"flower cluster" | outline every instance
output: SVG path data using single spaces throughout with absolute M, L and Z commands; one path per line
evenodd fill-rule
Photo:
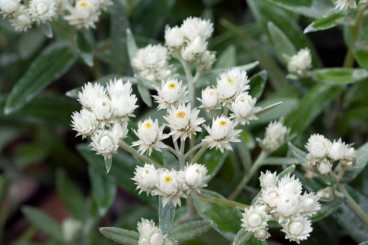
M 131 94 L 132 90 L 130 82 L 123 83 L 123 80 L 110 80 L 110 81 L 106 88 L 98 84 L 87 83 L 78 94 L 78 98 L 83 108 L 80 112 L 75 112 L 72 116 L 72 125 L 74 130 L 82 137 L 91 137 L 91 145 L 93 149 L 98 155 L 102 155 L 105 159 L 111 159 L 112 154 L 117 151 L 119 140 L 125 137 L 127 133 L 127 118 L 130 117 L 137 106 L 136 104 L 137 100 L 136 96 Z
M 98 20 L 101 11 L 107 9 L 105 8 L 113 2 L 110 0 L 34 0 L 27 1 L 22 3 L 21 0 L 0 0 L 0 11 L 2 15 L 10 19 L 11 24 L 13 25 L 16 31 L 25 31 L 30 28 L 34 24 L 39 25 L 57 19 L 58 16 L 63 16 L 70 24 L 79 28 L 85 27 L 83 28 L 95 27 L 95 24 Z
M 141 222 L 137 223 L 137 228 L 140 235 L 138 242 L 138 245 L 176 245 L 177 243 L 175 240 L 167 238 L 168 237 L 163 236 L 158 227 L 156 227 L 154 222 L 150 220 L 144 219 L 142 217 Z
M 308 165 L 313 168 L 317 168 L 321 174 L 326 174 L 330 173 L 332 168 L 335 161 L 339 161 L 343 167 L 348 167 L 353 166 L 355 162 L 355 149 L 345 143 L 340 139 L 332 142 L 328 139 L 323 136 L 324 135 L 315 134 L 309 137 L 307 144 L 305 146 L 308 151 L 307 159 L 308 161 Z
M 174 206 L 182 204 L 180 198 L 185 198 L 187 197 L 186 193 L 193 191 L 201 192 L 199 189 L 207 186 L 205 182 L 208 177 L 207 174 L 207 168 L 203 165 L 195 163 L 186 166 L 184 170 L 177 171 L 172 169 L 170 170 L 163 168 L 156 169 L 153 165 L 145 164 L 143 167 L 137 166 L 135 171 L 135 175 L 133 179 L 135 181 L 140 192 L 147 192 L 147 194 L 158 195 L 162 196 L 162 203 L 164 207 L 170 202 L 172 202 Z
M 270 122 L 266 129 L 265 136 L 263 140 L 259 140 L 261 146 L 264 151 L 268 152 L 272 152 L 276 150 L 284 144 L 288 135 L 290 130 L 286 127 L 280 122 L 273 121 L 275 122 Z
M 260 179 L 260 183 L 262 190 L 254 205 L 245 209 L 242 221 L 242 226 L 248 231 L 253 232 L 255 237 L 260 240 L 266 240 L 270 235 L 268 232 L 267 222 L 270 220 L 275 220 L 282 226 L 282 230 L 285 234 L 285 237 L 291 241 L 299 242 L 306 239 L 312 231 L 311 222 L 308 218 L 315 214 L 320 209 L 320 205 L 318 201 L 318 197 L 313 193 L 302 193 L 302 186 L 300 181 L 293 176 L 287 175 L 280 179 L 273 173 L 266 171 L 265 173 L 261 173 Z
M 207 41 L 211 36 L 213 32 L 213 25 L 210 21 L 201 19 L 197 17 L 189 17 L 184 21 L 180 27 L 176 26 L 171 28 L 167 26 L 165 33 L 165 40 L 166 44 L 170 49 L 173 56 L 186 62 L 195 62 L 199 70 L 206 70 L 210 69 L 215 61 L 215 54 L 207 50 L 208 43 Z
M 300 76 L 305 76 L 307 72 L 312 66 L 312 62 L 311 53 L 309 49 L 308 48 L 304 48 L 304 49 L 299 50 L 299 52 L 291 57 L 288 62 L 288 71 L 292 74 L 294 74 Z
M 355 9 L 357 7 L 356 2 L 356 0 L 335 0 L 334 3 L 335 4 L 335 8 L 341 11 L 349 11 L 347 10 Z

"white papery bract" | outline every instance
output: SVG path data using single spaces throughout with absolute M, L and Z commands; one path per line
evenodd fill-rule
M 111 131 L 107 130 L 99 130 L 91 137 L 92 141 L 91 144 L 92 148 L 96 153 L 97 155 L 101 155 L 105 158 L 111 158 L 112 154 L 116 153 L 116 152 L 118 148 L 118 139 Z
M 207 50 L 207 42 L 202 38 L 198 36 L 188 45 L 184 48 L 182 48 L 181 53 L 181 58 L 184 60 L 189 62 L 194 60 Z
M 139 194 L 144 191 L 145 193 L 146 191 L 148 195 L 149 194 L 155 189 L 157 184 L 158 184 L 158 175 L 157 171 L 154 166 L 149 164 L 145 164 L 144 167 L 137 166 L 135 170 L 135 174 L 133 179 L 136 183 L 137 187 L 138 190 L 139 188 Z
M 68 21 L 70 25 L 76 26 L 78 28 L 95 28 L 95 23 L 98 21 L 100 13 L 99 7 L 100 7 L 97 1 L 98 0 L 77 0 L 74 7 L 70 6 L 67 6 L 67 10 L 69 11 L 69 15 L 65 15 L 64 19 Z
M 318 201 L 319 200 L 318 196 L 313 193 L 304 193 L 303 195 L 299 197 L 300 209 L 300 211 L 299 209 L 301 215 L 310 216 L 312 216 L 316 214 L 318 210 L 320 210 L 321 207 Z
M 333 164 L 332 166 L 332 163 L 327 159 L 325 158 L 318 162 L 317 168 L 318 170 L 321 174 L 327 174 L 331 172 Z
M 332 144 L 330 148 L 328 156 L 333 160 L 336 161 L 340 160 L 343 165 L 346 166 L 352 166 L 355 162 L 355 150 L 354 148 L 349 146 L 340 139 L 337 141 L 335 140 Z
M 268 229 L 266 228 L 260 228 L 253 232 L 254 237 L 259 240 L 263 241 L 269 238 L 270 236 L 269 232 L 268 234 Z
M 308 157 L 311 158 L 322 158 L 327 157 L 328 154 L 332 143 L 327 139 L 323 136 L 318 134 L 313 134 L 308 140 L 307 145 L 306 143 L 306 148 L 308 151 L 309 152 Z
M 177 107 L 173 107 L 168 110 L 168 115 L 164 117 L 167 122 L 171 130 L 170 134 L 175 140 L 179 138 L 183 140 L 187 138 L 191 138 L 191 136 L 197 132 L 201 132 L 202 130 L 199 125 L 200 125 L 206 121 L 202 118 L 198 117 L 199 111 L 198 109 L 191 109 L 190 103 L 186 105 L 182 104 Z
M 299 207 L 298 196 L 294 194 L 290 193 L 278 192 L 281 194 L 278 199 L 276 209 L 277 213 L 284 218 L 290 217 L 295 215 L 298 214 L 299 210 Z
M 161 141 L 164 139 L 168 137 L 168 135 L 164 134 L 163 133 L 164 126 L 159 127 L 159 125 L 157 119 L 154 121 L 150 118 L 146 120 L 138 123 L 138 128 L 136 132 L 135 132 L 139 139 L 138 141 L 133 142 L 132 146 L 139 146 L 139 152 L 142 154 L 146 152 L 150 155 L 153 149 L 160 151 L 161 148 L 165 148 L 167 146 Z
M 219 107 L 219 100 L 218 95 L 216 89 L 210 87 L 206 87 L 203 91 L 202 89 L 202 97 L 197 99 L 202 103 L 202 107 L 209 111 L 216 109 Z
M 110 98 L 119 97 L 124 97 L 128 95 L 131 95 L 132 91 L 132 85 L 129 81 L 124 83 L 122 79 L 113 79 L 111 80 L 110 80 L 106 88 L 107 92 L 110 97 Z
M 238 122 L 242 125 L 249 124 L 250 119 L 251 120 L 256 120 L 259 118 L 255 115 L 260 109 L 259 107 L 255 107 L 256 102 L 257 100 L 256 99 L 251 97 L 248 93 L 240 93 L 231 104 L 230 107 L 233 113 L 232 117 Z
M 96 117 L 93 113 L 86 109 L 83 109 L 79 112 L 74 112 L 72 116 L 72 124 L 73 130 L 77 131 L 78 132 L 77 136 L 82 136 L 82 138 L 84 138 L 88 136 L 90 136 L 94 133 L 98 126 L 98 122 Z
M 203 52 L 196 61 L 197 63 L 198 70 L 210 70 L 215 62 L 216 61 L 216 57 L 215 52 L 212 52 L 207 50 Z
M 275 186 L 269 186 L 271 187 L 264 188 L 262 189 L 260 197 L 260 201 L 264 204 L 270 208 L 276 208 L 280 194 L 278 188 Z
M 12 17 L 13 17 L 10 21 L 12 25 L 15 29 L 17 31 L 25 31 L 31 27 L 32 25 L 32 19 L 31 17 L 24 6 L 21 6 L 17 8 L 17 9 L 14 13 Z
M 207 174 L 208 170 L 205 166 L 200 164 L 195 163 L 193 164 L 187 165 L 184 171 L 184 177 L 185 183 L 189 189 L 194 189 L 198 191 L 199 191 L 199 189 L 207 186 L 206 182 L 204 181 L 208 178 Z
M 28 11 L 33 20 L 34 20 L 38 23 L 43 23 L 50 20 L 55 17 L 57 13 L 56 14 L 57 7 L 56 2 L 53 0 L 31 0 L 29 4 L 29 8 Z
M 185 19 L 181 27 L 184 37 L 192 41 L 198 37 L 200 37 L 204 39 L 206 39 L 210 38 L 213 32 L 213 24 L 208 20 L 204 20 L 200 18 L 196 17 L 190 17 L 186 19 Z
M 83 86 L 82 91 L 78 93 L 78 99 L 84 108 L 88 109 L 92 109 L 97 99 L 106 99 L 107 97 L 106 92 L 103 86 L 98 83 L 93 84 L 89 82 Z
M 10 15 L 14 13 L 20 6 L 21 4 L 21 0 L 0 0 L 0 9 L 2 14 L 6 15 Z
M 119 119 L 123 119 L 127 117 L 132 116 L 132 114 L 137 107 L 137 97 L 134 95 L 130 95 L 129 93 L 129 95 L 118 97 L 112 97 L 111 100 L 111 109 L 114 117 Z
M 285 233 L 285 237 L 291 241 L 296 241 L 294 242 L 300 243 L 300 241 L 305 240 L 308 238 L 313 229 L 312 229 L 311 225 L 311 221 L 304 217 L 300 216 L 292 219 L 287 220 L 283 225 L 283 229 L 281 230 Z
M 242 227 L 243 227 L 248 231 L 254 232 L 260 229 L 268 227 L 267 226 L 267 221 L 270 220 L 271 216 L 266 213 L 266 206 L 263 206 L 259 205 L 257 206 L 251 206 L 248 208 L 246 208 L 243 214 L 242 223 Z
M 183 192 L 186 188 L 184 179 L 184 175 L 183 171 L 179 171 L 164 169 L 158 169 L 158 182 L 155 189 L 152 193 L 155 195 L 162 195 L 162 205 L 165 206 L 170 202 L 172 202 L 174 206 L 181 205 L 180 197 L 186 197 Z
M 335 8 L 341 11 L 347 11 L 353 9 L 355 9 L 357 7 L 356 2 L 355 0 L 336 0 L 334 1 L 335 7 Z
M 301 182 L 297 179 L 296 179 L 294 175 L 292 176 L 291 176 L 288 174 L 280 179 L 277 184 L 278 184 L 278 188 L 280 193 L 289 195 L 289 194 L 297 196 L 301 194 L 302 188 Z
M 272 152 L 276 150 L 284 144 L 286 140 L 287 136 L 290 130 L 286 127 L 280 122 L 274 121 L 275 122 L 270 122 L 266 129 L 265 135 L 264 139 L 260 141 L 260 144 L 263 150 L 267 152 Z
M 138 49 L 136 56 L 132 59 L 131 64 L 135 71 L 139 76 L 149 80 L 155 81 L 159 81 L 164 80 L 170 77 L 173 72 L 171 67 L 169 66 L 168 61 L 169 58 L 167 49 L 161 45 L 149 45 L 144 48 Z
M 215 119 L 213 119 L 212 125 L 213 126 L 209 127 L 206 125 L 204 126 L 208 132 L 210 134 L 204 138 L 202 142 L 207 142 L 210 148 L 214 147 L 218 149 L 222 152 L 226 149 L 232 150 L 231 143 L 232 142 L 239 142 L 241 141 L 237 138 L 241 130 L 237 130 L 235 129 L 236 125 L 237 124 L 233 122 L 228 118 L 224 116 L 220 116 Z
M 184 43 L 184 34 L 181 28 L 180 27 L 176 27 L 170 28 L 171 27 L 166 27 L 165 34 L 165 41 L 167 46 L 171 48 L 177 48 L 183 45 Z
M 167 237 L 162 235 L 160 229 L 156 227 L 154 222 L 150 220 L 147 220 L 142 218 L 140 223 L 138 223 L 137 228 L 140 235 L 138 243 L 138 245 L 176 245 L 177 243 L 175 240 L 167 238 Z
M 181 103 L 184 103 L 188 101 L 186 97 L 188 93 L 187 90 L 186 86 L 182 86 L 182 81 L 178 81 L 178 80 L 174 78 L 170 78 L 165 81 L 162 82 L 162 85 L 160 89 L 157 89 L 158 94 L 157 96 L 153 96 L 158 104 L 158 109 L 169 109 L 174 106 L 174 107 Z
M 97 119 L 101 121 L 108 120 L 111 118 L 113 110 L 112 109 L 112 104 L 110 99 L 106 97 L 104 98 L 98 98 L 95 100 L 91 109 L 92 111 L 95 115 Z
M 299 76 L 305 76 L 307 71 L 311 68 L 312 60 L 310 51 L 308 48 L 304 48 L 304 49 L 299 50 L 299 52 L 290 58 L 290 59 L 288 63 L 288 70 L 290 73 L 295 74 Z
M 261 174 L 259 178 L 260 182 L 260 186 L 263 188 L 271 187 L 275 185 L 277 180 L 277 177 L 276 172 L 273 173 L 268 170 L 264 173 L 265 172 L 261 172 Z
M 220 74 L 220 75 L 217 79 L 217 85 L 216 89 L 219 96 L 220 101 L 225 103 L 230 102 L 235 99 L 236 96 L 250 88 L 248 84 L 249 82 L 247 75 L 247 73 L 239 68 L 233 68 L 229 70 Z
M 128 122 L 126 121 L 121 122 L 117 121 L 112 126 L 111 131 L 113 134 L 117 139 L 121 139 L 125 138 L 128 132 L 128 127 L 127 129 Z

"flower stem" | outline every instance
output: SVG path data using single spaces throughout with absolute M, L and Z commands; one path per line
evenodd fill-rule
M 206 143 L 205 145 L 203 145 L 201 149 L 198 151 L 196 155 L 194 155 L 194 156 L 190 161 L 190 163 L 196 163 L 203 154 L 207 149 L 207 148 L 208 147 Z
M 180 148 L 180 150 L 178 158 L 180 166 L 180 169 L 183 170 L 185 166 L 185 157 L 184 153 L 185 149 L 185 140 L 183 139 L 181 139 Z
M 262 151 L 260 155 L 258 157 L 256 161 L 252 166 L 250 170 L 247 175 L 244 176 L 240 183 L 233 192 L 229 195 L 229 199 L 232 200 L 233 200 L 240 194 L 243 189 L 253 176 L 258 169 L 262 166 L 262 162 L 267 156 L 269 154 L 264 151 Z
M 205 143 L 203 142 L 195 146 L 185 153 L 185 158 L 186 158 L 190 155 L 194 153 L 198 148 L 202 147 Z
M 367 227 L 368 225 L 368 216 L 361 208 L 351 196 L 346 189 L 344 185 L 345 184 L 340 183 L 340 180 L 338 176 L 332 172 L 330 173 L 331 177 L 335 180 L 337 186 L 346 199 L 346 202 L 349 206 L 361 220 Z
M 203 200 L 216 203 L 225 205 L 230 207 L 234 207 L 242 210 L 249 207 L 248 205 L 242 204 L 231 200 L 219 198 L 212 196 L 205 195 L 201 194 L 196 194 L 197 197 Z
M 194 108 L 195 106 L 195 97 L 194 82 L 192 73 L 189 65 L 186 61 L 180 60 L 180 61 L 182 64 L 186 75 L 188 88 L 189 92 L 189 95 L 191 104 L 191 108 Z
M 146 156 L 139 153 L 138 151 L 131 147 L 123 141 L 120 141 L 119 144 L 120 148 L 133 155 L 145 162 L 149 164 L 153 164 L 156 168 L 161 168 L 162 166 L 150 158 Z

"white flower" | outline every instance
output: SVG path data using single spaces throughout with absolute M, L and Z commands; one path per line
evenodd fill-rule
M 111 131 L 107 130 L 98 130 L 91 138 L 92 140 L 91 145 L 93 150 L 97 152 L 95 154 L 104 156 L 106 158 L 111 158 L 112 154 L 116 153 L 116 152 L 118 148 L 118 139 Z
M 263 190 L 262 188 L 260 201 L 266 205 L 271 208 L 276 208 L 280 194 L 278 188 L 274 186 L 272 186 L 264 189 Z
M 137 227 L 140 234 L 138 245 L 164 245 L 164 238 L 161 233 L 158 227 L 156 227 L 154 222 L 149 220 L 144 219 L 142 218 L 140 223 L 138 223 Z
M 352 166 L 354 165 L 356 161 L 356 156 L 355 158 L 356 153 L 354 148 L 352 147 L 347 147 L 344 152 L 343 159 L 342 157 L 341 163 L 345 166 Z
M 274 122 L 270 122 L 266 129 L 265 135 L 264 139 L 260 142 L 260 144 L 263 149 L 264 150 L 268 152 L 272 152 L 276 150 L 284 144 L 286 140 L 286 138 L 289 132 L 289 129 L 282 124 L 281 122 L 273 121 Z
M 97 83 L 93 84 L 89 82 L 83 86 L 82 91 L 78 93 L 78 99 L 82 106 L 87 109 L 92 109 L 97 99 L 107 99 L 106 91 L 105 91 L 104 87 Z
M 179 205 L 180 207 L 181 203 L 180 197 L 186 197 L 184 193 L 182 192 L 185 190 L 184 173 L 181 171 L 178 172 L 174 170 L 163 169 L 159 169 L 158 172 L 159 179 L 156 188 L 153 192 L 153 194 L 157 195 L 161 195 L 163 197 L 162 201 L 162 205 L 164 206 L 171 201 L 172 202 L 174 206 Z
M 82 136 L 82 138 L 92 135 L 97 128 L 98 127 L 98 123 L 97 119 L 93 113 L 85 109 L 83 109 L 79 112 L 74 112 L 72 116 L 72 124 L 73 130 L 77 131 L 78 132 L 77 136 Z
M 248 124 L 250 120 L 256 120 L 258 119 L 256 115 L 255 115 L 260 109 L 259 107 L 255 107 L 256 102 L 257 100 L 256 99 L 251 97 L 248 93 L 240 93 L 231 104 L 230 109 L 231 109 L 233 113 L 232 117 L 234 117 L 236 121 L 243 125 Z
M 353 9 L 355 9 L 357 7 L 356 2 L 355 0 L 335 0 L 334 5 L 335 3 L 335 8 L 341 11 L 347 11 Z
M 68 21 L 70 25 L 74 25 L 78 28 L 95 28 L 95 24 L 97 21 L 100 15 L 99 6 L 96 1 L 97 0 L 77 0 L 75 4 L 75 7 L 68 6 L 67 8 L 70 14 L 64 17 L 64 19 Z
M 158 94 L 157 96 L 153 96 L 158 104 L 158 109 L 168 109 L 172 107 L 173 106 L 177 106 L 177 104 L 187 102 L 187 98 L 186 97 L 188 93 L 185 86 L 182 85 L 182 81 L 178 81 L 178 80 L 174 78 L 170 78 L 165 81 L 162 82 L 162 88 L 157 90 Z
M 320 210 L 321 207 L 318 201 L 318 196 L 313 193 L 304 193 L 303 195 L 299 197 L 300 208 L 300 212 L 302 215 L 311 216 L 316 214 L 318 210 Z
M 21 4 L 21 0 L 0 0 L 0 9 L 2 13 L 6 15 L 10 15 L 12 14 L 19 8 Z
M 266 228 L 260 228 L 253 232 L 253 234 L 256 239 L 264 241 L 265 240 L 269 238 L 270 236 L 269 232 L 268 234 L 268 229 Z
M 294 195 L 291 193 L 282 193 L 279 197 L 277 203 L 276 210 L 278 213 L 280 215 L 284 217 L 288 217 L 296 215 L 299 211 L 299 207 L 298 196 Z
M 309 154 L 308 156 L 312 158 L 323 158 L 327 156 L 329 152 L 331 146 L 331 142 L 323 136 L 318 134 L 313 134 L 308 140 L 307 144 L 306 145 L 306 149 L 308 150 Z
M 186 185 L 191 189 L 199 189 L 204 187 L 208 185 L 205 182 L 208 176 L 207 175 L 208 170 L 205 166 L 200 164 L 194 163 L 195 164 L 187 165 L 184 171 L 184 177 Z
M 329 201 L 333 200 L 334 196 L 334 191 L 331 187 L 327 187 L 323 189 L 322 189 L 317 192 L 317 197 L 321 199 Z
M 164 117 L 168 124 L 171 130 L 170 134 L 175 140 L 179 138 L 183 140 L 189 137 L 190 139 L 192 134 L 196 134 L 196 132 L 201 132 L 202 130 L 199 125 L 200 125 L 206 121 L 202 118 L 198 117 L 199 111 L 197 108 L 192 110 L 190 104 L 186 105 L 182 104 L 177 107 L 173 107 L 168 111 L 168 115 Z
M 261 172 L 261 174 L 259 178 L 260 182 L 260 186 L 263 188 L 266 188 L 271 187 L 276 185 L 277 179 L 277 174 L 276 172 L 272 173 L 268 170 L 264 173 L 265 172 Z
M 108 6 L 112 5 L 113 1 L 111 0 L 97 0 L 99 5 L 99 9 L 104 10 L 106 10 Z
M 197 17 L 190 17 L 186 19 L 185 19 L 181 27 L 183 34 L 186 38 L 190 40 L 194 40 L 195 38 L 200 37 L 204 39 L 208 39 L 212 34 L 213 30 L 213 24 L 208 20 L 203 20 Z
M 65 220 L 64 220 L 62 224 L 62 233 L 64 240 L 68 243 L 70 243 L 78 238 L 82 229 L 82 225 L 84 225 L 79 220 L 71 219 L 73 218 L 69 218 Z
M 111 79 L 108 84 L 106 88 L 107 92 L 111 98 L 117 97 L 117 98 L 131 95 L 132 91 L 132 85 L 130 81 L 124 83 L 122 79 Z
M 166 45 L 170 47 L 171 48 L 176 48 L 182 46 L 184 43 L 184 35 L 182 30 L 180 27 L 176 27 L 170 28 L 171 27 L 166 27 L 165 34 L 165 39 Z
M 298 196 L 301 194 L 302 188 L 301 182 L 293 175 L 294 176 L 290 176 L 290 174 L 288 174 L 280 179 L 278 182 L 278 187 L 279 193 L 284 194 Z
M 288 219 L 284 225 L 282 230 L 285 234 L 285 237 L 291 241 L 296 241 L 294 242 L 300 243 L 301 240 L 306 240 L 309 236 L 313 229 L 312 229 L 310 220 L 307 219 L 301 216 L 292 219 Z
M 132 146 L 139 146 L 139 150 L 138 151 L 142 154 L 148 151 L 149 156 L 150 155 L 153 149 L 160 151 L 161 148 L 165 148 L 167 146 L 161 141 L 169 136 L 163 133 L 164 126 L 159 127 L 157 119 L 154 121 L 149 118 L 142 122 L 138 122 L 138 128 L 135 132 L 139 139 L 138 141 L 134 142 L 133 142 Z
M 336 161 L 342 159 L 347 148 L 347 146 L 340 138 L 338 141 L 334 140 L 329 150 L 328 156 L 332 159 Z
M 28 12 L 27 13 L 26 8 L 22 5 L 14 12 L 13 17 L 10 21 L 12 25 L 15 29 L 17 31 L 25 31 L 31 27 L 32 25 L 32 19 Z
M 128 132 L 128 130 L 127 126 L 128 122 L 124 120 L 123 125 L 119 122 L 115 122 L 112 127 L 111 131 L 117 139 L 121 139 L 125 138 Z
M 182 49 L 181 54 L 182 59 L 189 62 L 192 61 L 193 61 L 200 55 L 206 51 L 207 47 L 207 42 L 202 38 L 198 36 L 192 41 L 184 48 Z
M 144 167 L 137 166 L 135 170 L 135 174 L 133 179 L 136 183 L 137 187 L 138 190 L 139 188 L 139 194 L 143 191 L 149 193 L 155 189 L 157 184 L 158 184 L 158 175 L 157 171 L 154 166 L 149 164 L 145 164 Z
M 214 89 L 210 87 L 206 87 L 203 91 L 202 89 L 202 99 L 198 98 L 198 100 L 202 103 L 202 107 L 206 109 L 208 111 L 213 110 L 218 108 L 219 104 L 219 100 L 218 95 L 216 89 Z
M 144 48 L 138 49 L 136 56 L 132 59 L 131 64 L 134 69 L 139 76 L 149 80 L 158 81 L 164 80 L 170 77 L 173 72 L 171 67 L 169 66 L 168 61 L 169 58 L 167 49 L 161 45 L 149 45 Z
M 220 74 L 219 78 L 217 80 L 217 85 L 216 89 L 220 99 L 223 102 L 229 102 L 234 99 L 238 95 L 248 89 L 249 89 L 249 84 L 248 86 L 249 81 L 247 75 L 247 73 L 239 68 L 233 68 L 229 70 Z
M 110 99 L 109 100 L 106 96 L 105 98 L 96 98 L 91 109 L 92 111 L 95 115 L 97 119 L 101 121 L 108 120 L 111 118 L 112 114 L 112 107 Z
M 267 226 L 267 221 L 270 220 L 270 216 L 266 213 L 266 206 L 260 205 L 256 206 L 249 206 L 251 207 L 245 209 L 242 220 L 242 227 L 243 227 L 248 231 L 254 232 L 255 231 L 262 228 L 266 228 Z
M 326 159 L 322 159 L 318 164 L 317 167 L 318 171 L 322 174 L 327 174 L 331 172 L 332 168 L 332 164 L 329 160 L 325 158 Z
M 312 60 L 310 51 L 308 48 L 304 48 L 304 49 L 299 50 L 299 52 L 290 58 L 289 62 L 288 63 L 288 71 L 291 73 L 296 74 L 300 76 L 302 76 L 306 75 L 306 73 L 311 67 Z
M 54 0 L 31 0 L 29 4 L 29 10 L 28 8 L 29 13 L 33 19 L 39 23 L 43 23 L 50 20 L 56 16 L 56 4 Z
M 216 60 L 216 57 L 215 52 L 213 52 L 206 50 L 201 54 L 199 59 L 196 60 L 196 64 L 197 64 L 199 70 L 209 70 L 211 69 L 213 65 Z
M 134 116 L 133 115 L 134 110 L 138 107 L 136 103 L 137 103 L 137 97 L 134 95 L 128 95 L 124 96 L 116 97 L 115 96 L 111 98 L 111 108 L 113 116 L 119 119 L 123 119 L 130 116 Z
M 219 148 L 222 153 L 224 149 L 226 149 L 233 150 L 230 143 L 233 142 L 239 142 L 241 141 L 237 138 L 241 130 L 235 130 L 235 128 L 236 124 L 234 123 L 228 118 L 224 116 L 220 116 L 215 119 L 213 119 L 212 126 L 211 128 L 206 125 L 204 126 L 208 132 L 210 134 L 203 139 L 204 142 L 208 142 L 210 148 L 216 147 L 218 150 Z

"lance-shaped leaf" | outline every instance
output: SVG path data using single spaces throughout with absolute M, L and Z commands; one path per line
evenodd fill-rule
M 288 146 L 290 151 L 293 155 L 298 161 L 301 165 L 306 166 L 307 164 L 307 153 L 306 153 L 295 146 L 290 142 L 289 141 Z
M 202 234 L 208 231 L 211 227 L 212 221 L 203 220 L 201 221 L 193 221 L 182 224 L 175 227 L 169 230 L 168 237 L 173 238 L 180 242 L 181 241 L 189 240 L 201 235 Z
M 119 228 L 111 227 L 103 227 L 98 230 L 102 233 L 100 234 L 104 235 L 107 238 L 117 243 L 127 245 L 137 245 L 138 243 L 139 237 L 139 233 L 134 231 L 127 230 Z
M 322 69 L 317 69 L 312 71 L 312 76 L 316 81 L 335 85 L 343 85 L 358 82 L 368 78 L 368 71 L 364 69 L 344 68 L 326 68 Z
M 315 222 L 323 219 L 329 216 L 335 212 L 344 202 L 344 199 L 342 198 L 336 198 L 336 199 L 328 203 L 322 203 L 321 208 L 311 219 L 312 222 Z
M 162 197 L 160 197 L 159 200 L 159 227 L 163 235 L 167 234 L 172 224 L 173 220 L 175 216 L 175 207 L 171 201 L 169 202 L 164 206 L 163 207 L 162 201 Z
M 285 61 L 283 60 L 284 55 L 290 56 L 293 56 L 296 52 L 296 50 L 293 44 L 289 39 L 276 25 L 269 21 L 268 25 L 268 29 L 274 48 L 274 49 L 278 56 L 281 61 Z
M 241 228 L 234 239 L 233 244 L 234 245 L 242 245 L 244 244 L 252 237 L 253 233 L 251 232 L 246 231 L 246 229 L 245 228 Z
M 7 99 L 5 108 L 4 110 L 5 114 L 9 114 L 18 110 L 37 95 L 41 90 L 60 77 L 73 65 L 76 60 L 77 55 L 76 54 L 68 42 L 60 42 L 51 45 L 42 52 L 35 60 L 25 74 L 13 88 Z
M 140 96 L 145 104 L 150 107 L 152 107 L 152 100 L 150 92 L 147 88 L 141 85 L 138 85 L 138 91 L 140 95 Z
M 222 154 L 219 150 L 213 149 L 207 149 L 206 151 L 197 162 L 203 164 L 207 167 L 208 171 L 207 175 L 210 177 L 205 181 L 207 182 L 211 181 L 211 180 L 217 173 L 220 169 L 224 163 L 228 155 L 228 151 L 223 152 Z
M 264 70 L 258 73 L 257 73 L 250 78 L 250 82 L 249 83 L 250 89 L 249 94 L 254 98 L 259 99 L 261 96 L 263 92 L 267 79 L 267 71 Z
M 263 108 L 259 111 L 258 110 L 255 114 L 257 115 L 255 116 L 259 116 L 266 112 L 271 110 L 276 107 L 282 104 L 284 102 L 279 102 L 272 104 Z
M 304 31 L 304 33 L 314 32 L 316 31 L 325 30 L 333 27 L 339 24 L 339 20 L 343 18 L 345 15 L 342 13 L 334 11 L 331 12 L 327 14 L 329 15 L 318 19 L 311 23 Z
M 85 63 L 86 64 L 91 67 L 93 66 L 93 36 L 90 31 L 84 30 L 82 31 L 78 31 L 77 34 L 77 43 L 81 58 Z

